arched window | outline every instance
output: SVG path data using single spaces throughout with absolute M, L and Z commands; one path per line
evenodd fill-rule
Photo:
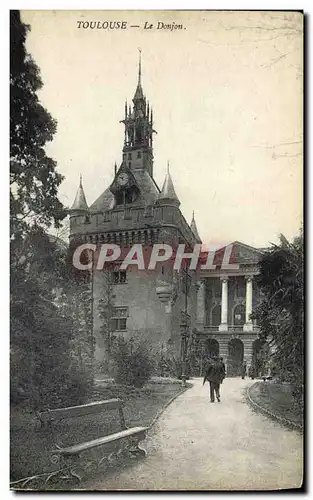
M 205 347 L 206 355 L 210 357 L 215 356 L 219 356 L 219 344 L 217 340 L 213 339 L 208 339 L 206 342 Z
M 238 304 L 233 310 L 233 325 L 239 326 L 244 325 L 245 321 L 245 306 L 242 304 Z

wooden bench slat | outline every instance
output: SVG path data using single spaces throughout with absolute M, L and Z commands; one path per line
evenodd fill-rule
M 103 411 L 107 411 L 122 408 L 123 404 L 123 401 L 117 398 L 112 398 L 114 399 L 100 401 L 79 406 L 69 407 L 44 411 L 39 413 L 39 417 L 42 422 L 56 421 L 69 418 L 77 417 L 85 415 L 98 413 Z
M 82 443 L 53 451 L 53 453 L 64 455 L 74 455 L 86 450 L 112 442 L 120 440 L 127 437 L 139 434 L 143 435 L 145 438 L 145 433 L 147 429 L 146 427 L 136 427 L 129 429 L 125 430 L 84 443 Z

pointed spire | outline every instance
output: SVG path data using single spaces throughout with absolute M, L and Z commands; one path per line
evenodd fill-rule
M 80 180 L 78 189 L 75 198 L 73 205 L 72 204 L 71 210 L 84 210 L 82 211 L 88 210 L 88 206 L 86 200 L 86 199 L 83 188 L 82 181 L 82 176 L 80 173 Z
M 139 63 L 138 78 L 138 85 L 141 85 L 141 48 L 138 48 L 139 54 Z
M 192 218 L 190 226 L 191 229 L 196 238 L 201 241 L 201 239 L 198 232 L 197 227 L 194 216 L 194 212 L 193 210 Z
M 164 200 L 172 202 L 170 203 L 179 206 L 180 202 L 176 194 L 173 183 L 170 173 L 169 168 L 169 162 L 168 160 L 167 167 L 167 172 L 163 185 L 161 192 L 159 196 L 159 201 L 160 201 Z
M 138 78 L 138 82 L 135 94 L 133 100 L 134 101 L 136 101 L 144 98 L 143 92 L 141 84 L 141 49 L 139 48 L 139 61 Z

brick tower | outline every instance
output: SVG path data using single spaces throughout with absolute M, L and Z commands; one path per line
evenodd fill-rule
M 168 244 L 174 247 L 181 243 L 192 246 L 201 242 L 194 218 L 189 226 L 180 210 L 180 202 L 175 191 L 169 167 L 161 191 L 153 177 L 153 111 L 143 92 L 141 80 L 141 58 L 139 55 L 138 83 L 131 105 L 126 104 L 123 122 L 125 131 L 120 168 L 115 167 L 115 176 L 110 186 L 88 208 L 81 179 L 76 197 L 70 212 L 70 239 L 78 238 L 83 241 L 97 244 L 114 243 L 123 246 L 130 246 L 137 243 L 144 244 L 144 251 L 149 253 L 154 243 Z M 119 270 L 119 265 L 111 272 L 108 285 L 108 278 L 102 270 L 93 272 L 94 324 L 94 332 L 96 343 L 96 356 L 99 361 L 105 357 L 113 340 L 121 335 L 127 338 L 140 338 L 148 340 L 152 352 L 158 357 L 162 351 L 171 349 L 178 357 L 180 353 L 182 322 L 187 320 L 190 330 L 196 319 L 196 277 L 190 273 L 173 271 L 172 265 L 165 262 L 154 270 L 139 271 L 134 265 L 123 271 Z M 103 320 L 100 311 L 100 304 L 108 303 L 109 317 L 109 332 L 104 335 Z

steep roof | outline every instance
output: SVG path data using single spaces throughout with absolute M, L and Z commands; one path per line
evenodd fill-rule
M 168 164 L 168 168 L 161 192 L 159 196 L 159 200 L 169 200 L 173 202 L 179 206 L 180 202 L 175 191 L 172 179 L 169 170 L 169 166 Z
M 194 211 L 193 214 L 191 222 L 190 227 L 193 233 L 198 240 L 201 241 L 201 239 L 199 235 L 196 223 L 194 217 Z
M 88 210 L 88 207 L 85 195 L 82 184 L 82 176 L 80 176 L 80 181 L 78 189 L 76 194 L 75 199 L 71 208 L 71 210 Z
M 134 170 L 131 173 L 135 180 L 138 188 L 140 192 L 140 200 L 146 205 L 153 205 L 158 198 L 159 194 L 159 190 L 156 184 L 147 171 L 142 169 Z M 112 209 L 114 206 L 114 196 L 108 187 L 94 202 L 90 207 L 90 211 L 106 211 Z
M 133 170 L 132 173 L 134 177 L 140 192 L 142 200 L 144 201 L 146 205 L 153 205 L 158 198 L 159 194 L 159 190 L 156 184 L 151 177 L 147 171 L 141 169 L 139 170 Z
M 112 193 L 108 187 L 94 202 L 90 207 L 90 210 L 95 211 L 106 211 L 112 208 L 113 208 L 114 198 L 113 194 Z

